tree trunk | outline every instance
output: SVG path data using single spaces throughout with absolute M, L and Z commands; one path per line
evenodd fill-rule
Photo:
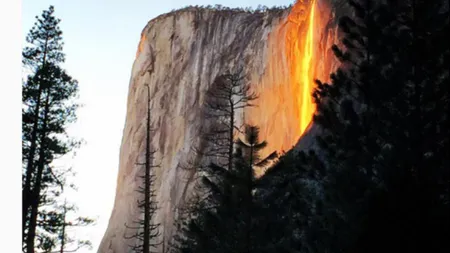
M 38 91 L 38 98 L 35 110 L 35 116 L 32 134 L 31 140 L 31 144 L 27 160 L 26 172 L 25 185 L 22 191 L 22 222 L 23 240 L 25 240 L 25 236 L 26 220 L 29 208 L 31 204 L 30 201 L 31 187 L 31 183 L 34 161 L 35 154 L 36 150 L 36 146 L 39 116 L 41 92 L 42 93 L 41 84 Z
M 230 93 L 230 99 L 229 97 L 230 105 L 230 118 L 229 141 L 228 160 L 228 171 L 231 171 L 232 169 L 233 163 L 232 165 L 233 157 L 233 148 L 234 134 L 233 136 L 234 130 L 234 115 L 235 117 L 234 106 L 233 101 L 231 97 L 232 96 Z
M 248 193 L 247 200 L 248 205 L 247 216 L 248 214 L 247 223 L 247 253 L 251 253 L 251 234 L 252 222 L 251 218 L 252 210 L 252 186 L 253 160 L 253 144 L 250 144 L 250 163 L 249 163 L 247 183 L 248 190 L 247 195 Z
M 23 188 L 22 193 L 22 209 L 23 207 L 22 216 L 22 220 L 23 240 L 25 240 L 25 235 L 26 221 L 28 210 L 31 205 L 30 201 L 31 189 L 31 184 L 34 161 L 37 143 L 37 137 L 39 118 L 39 113 L 41 102 L 42 86 L 40 82 L 38 90 L 37 101 L 35 109 L 34 122 L 31 140 L 31 144 L 30 149 L 27 160 L 26 174 L 24 190 Z M 46 63 L 47 49 L 48 39 L 46 39 L 44 49 L 45 47 L 44 54 L 42 64 L 42 68 L 44 68 Z
M 66 204 L 66 200 L 64 203 L 63 216 L 63 220 L 61 234 L 60 252 L 60 253 L 64 253 L 65 243 L 65 237 L 66 219 L 66 215 L 67 211 Z
M 31 144 L 30 149 L 27 160 L 26 174 L 24 190 L 23 188 L 22 193 L 22 200 L 23 206 L 22 221 L 23 233 L 25 233 L 25 229 L 26 219 L 27 213 L 30 206 L 31 182 L 34 166 L 34 160 L 36 151 L 37 141 L 37 136 L 39 120 L 39 113 L 41 101 L 42 86 L 39 84 L 38 97 L 35 109 L 34 122 L 31 140 Z
M 145 174 L 145 191 L 144 224 L 144 230 L 143 251 L 145 253 L 149 253 L 150 228 L 150 218 L 151 220 L 150 211 L 150 169 L 151 165 L 150 153 L 150 87 L 148 86 L 148 97 L 147 120 L 147 126 L 146 147 L 146 151 Z
M 35 180 L 35 185 L 32 192 L 32 198 L 30 202 L 31 206 L 31 211 L 28 231 L 28 235 L 26 239 L 27 243 L 26 244 L 27 253 L 34 253 L 34 241 L 36 234 L 37 217 L 38 213 L 39 201 L 41 187 L 41 183 L 45 162 L 44 158 L 45 142 L 45 138 L 47 129 L 47 123 L 49 108 L 49 99 L 50 95 L 48 93 L 45 103 L 44 115 L 43 126 L 41 134 L 41 145 L 39 154 L 38 169 L 37 174 Z

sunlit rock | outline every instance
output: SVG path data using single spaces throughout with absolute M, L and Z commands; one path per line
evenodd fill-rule
M 199 126 L 207 123 L 201 113 L 206 90 L 217 76 L 240 66 L 244 67 L 246 80 L 259 95 L 257 106 L 239 113 L 239 123 L 246 122 L 261 126 L 261 137 L 269 142 L 265 152 L 289 150 L 298 143 L 305 130 L 305 139 L 298 144 L 304 146 L 312 145 L 313 139 L 308 133 L 314 108 L 310 95 L 313 89 L 313 79 L 327 80 L 330 72 L 338 66 L 330 48 L 333 43 L 337 43 L 336 10 L 342 9 L 341 1 L 315 0 L 314 4 L 296 4 L 293 8 L 255 13 L 233 10 L 214 10 L 198 8 L 189 8 L 162 15 L 150 21 L 143 30 L 132 70 L 128 96 L 126 120 L 122 140 L 115 202 L 108 227 L 97 252 L 128 252 L 127 243 L 123 238 L 126 229 L 124 223 L 130 224 L 140 216 L 136 206 L 137 196 L 137 172 L 141 167 L 135 164 L 144 162 L 146 127 L 147 94 L 146 83 L 151 87 L 152 128 L 156 129 L 152 137 L 152 146 L 158 151 L 154 161 L 161 165 L 156 171 L 155 186 L 159 208 L 155 221 L 161 223 L 161 238 L 166 244 L 175 231 L 173 226 L 179 209 L 192 193 L 193 174 L 179 167 L 194 158 L 190 148 L 199 142 Z M 162 252 L 164 245 L 157 251 Z

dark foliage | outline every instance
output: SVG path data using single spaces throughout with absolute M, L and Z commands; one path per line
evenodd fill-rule
M 210 194 L 204 199 L 198 202 L 196 211 L 191 218 L 185 221 L 180 234 L 176 236 L 177 244 L 173 252 L 257 252 L 258 245 L 254 228 L 255 224 L 254 216 L 258 209 L 254 197 L 255 184 L 254 167 L 266 164 L 277 156 L 275 152 L 262 160 L 259 156 L 259 151 L 266 146 L 266 142 L 258 142 L 259 131 L 257 127 L 253 126 L 246 126 L 245 135 L 245 140 L 238 139 L 238 147 L 233 156 L 233 165 L 231 170 L 212 163 L 209 167 L 214 171 L 216 176 L 214 182 L 207 176 L 202 176 L 202 182 L 209 190 Z
M 389 252 L 448 252 L 450 231 L 450 167 L 449 124 L 450 48 L 449 1 L 383 1 L 356 0 L 348 2 L 356 15 L 340 19 L 339 26 L 343 34 L 341 47 L 332 47 L 342 66 L 332 75 L 330 84 L 318 81 L 313 97 L 317 106 L 314 122 L 321 130 L 317 140 L 319 148 L 302 152 L 288 151 L 262 178 L 256 179 L 247 174 L 231 174 L 219 166 L 212 166 L 223 179 L 216 182 L 205 181 L 211 190 L 214 205 L 201 207 L 182 234 L 181 252 Z M 251 150 L 237 149 L 234 169 L 245 168 Z M 246 187 L 239 188 L 230 182 L 238 182 L 237 178 L 251 178 L 252 195 Z M 236 206 L 248 208 L 251 212 L 239 211 Z M 237 228 L 236 219 L 242 225 Z
M 360 1 L 349 1 L 355 13 L 355 17 L 343 17 L 338 24 L 344 34 L 342 44 L 345 50 L 333 46 L 336 57 L 341 61 L 341 68 L 331 75 L 331 84 L 317 82 L 317 87 L 313 95 L 317 106 L 314 122 L 322 128 L 322 134 L 316 139 L 320 147 L 317 151 L 288 155 L 268 173 L 263 182 L 271 189 L 261 190 L 262 197 L 269 207 L 264 219 L 285 225 L 298 223 L 283 233 L 292 234 L 291 249 L 303 252 L 448 252 L 450 246 L 446 237 L 450 236 L 449 177 L 448 109 L 449 95 L 449 17 L 447 1 Z M 271 215 L 280 206 L 288 206 L 277 212 L 289 217 L 286 222 Z M 288 239 L 278 234 L 279 241 Z M 297 194 L 295 198 L 288 197 Z

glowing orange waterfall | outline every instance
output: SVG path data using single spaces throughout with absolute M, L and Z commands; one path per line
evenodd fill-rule
M 298 106 L 300 107 L 298 112 L 299 124 L 299 132 L 301 136 L 311 121 L 315 110 L 315 106 L 311 96 L 313 90 L 314 68 L 315 63 L 313 55 L 314 53 L 314 29 L 316 28 L 315 19 L 315 1 L 312 1 L 309 10 L 309 17 L 306 19 L 307 8 L 299 3 L 294 6 L 291 13 L 288 18 L 289 22 L 287 29 L 288 29 L 286 36 L 286 46 L 288 61 L 290 65 L 290 81 L 292 86 L 298 87 L 297 94 Z
M 313 1 L 311 8 L 307 34 L 306 39 L 303 56 L 301 67 L 302 73 L 301 72 L 302 86 L 302 99 L 300 117 L 300 131 L 302 134 L 310 122 L 313 114 L 315 110 L 315 107 L 311 97 L 311 93 L 314 87 L 312 83 L 314 77 L 311 72 L 312 67 L 313 53 L 313 42 L 314 16 L 315 10 Z
M 312 94 L 314 87 L 314 79 L 327 80 L 323 77 L 329 75 L 327 53 L 325 49 L 331 47 L 327 34 L 322 34 L 325 30 L 324 25 L 329 19 L 329 12 L 323 2 L 313 0 L 309 4 L 299 1 L 293 6 L 287 18 L 280 23 L 268 36 L 267 63 L 263 76 L 259 78 L 257 73 L 250 79 L 258 80 L 259 84 L 254 87 L 259 96 L 256 102 L 257 106 L 246 109 L 245 118 L 246 123 L 254 124 L 260 127 L 261 138 L 268 142 L 267 148 L 262 151 L 261 156 L 267 155 L 275 150 L 280 151 L 286 151 L 292 148 L 307 129 L 315 111 L 315 105 L 312 98 Z

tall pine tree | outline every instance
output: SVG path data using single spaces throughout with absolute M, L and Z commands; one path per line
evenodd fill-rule
M 48 11 L 44 11 L 41 18 L 36 17 L 37 21 L 29 33 L 26 40 L 29 45 L 23 49 L 23 58 L 24 67 L 33 73 L 28 76 L 28 80 L 24 83 L 22 88 L 23 104 L 22 115 L 23 113 L 23 157 L 24 169 L 23 192 L 23 226 L 25 226 L 26 214 L 31 205 L 31 188 L 33 177 L 35 173 L 35 165 L 37 157 L 38 147 L 38 132 L 40 121 L 40 113 L 43 107 L 44 101 L 43 95 L 44 85 L 42 81 L 46 65 L 51 64 L 58 64 L 64 61 L 64 55 L 62 52 L 62 33 L 58 26 L 60 21 L 53 16 L 54 8 L 51 6 Z
M 276 157 L 276 151 L 263 159 L 259 157 L 259 151 L 267 145 L 265 141 L 259 142 L 259 132 L 257 127 L 253 126 L 245 126 L 245 140 L 237 139 L 238 148 L 233 157 L 234 166 L 229 170 L 213 163 L 210 164 L 210 169 L 214 171 L 216 176 L 214 181 L 207 176 L 202 176 L 203 185 L 208 188 L 210 193 L 203 201 L 197 203 L 199 206 L 191 219 L 187 221 L 182 233 L 177 237 L 178 241 L 176 252 L 256 252 L 257 247 L 255 238 L 254 223 L 253 216 L 257 209 L 254 198 L 255 183 L 254 167 L 259 166 L 263 166 L 267 164 Z
M 37 17 L 37 22 L 28 35 L 27 40 L 28 45 L 23 49 L 23 57 L 24 69 L 30 73 L 23 85 L 22 127 L 23 159 L 23 188 L 22 192 L 23 200 L 22 226 L 23 230 L 23 247 L 25 252 L 33 252 L 37 249 L 46 249 L 51 243 L 53 234 L 57 234 L 63 222 L 61 222 L 62 213 L 56 207 L 59 197 L 66 186 L 65 176 L 70 169 L 57 169 L 51 165 L 53 161 L 69 153 L 78 146 L 79 142 L 73 140 L 66 133 L 67 126 L 76 120 L 75 112 L 78 106 L 74 100 L 78 93 L 78 83 L 61 68 L 60 64 L 64 62 L 64 55 L 62 51 L 62 33 L 58 25 L 60 20 L 54 17 L 54 9 L 51 5 L 48 10 L 44 11 L 41 17 Z

